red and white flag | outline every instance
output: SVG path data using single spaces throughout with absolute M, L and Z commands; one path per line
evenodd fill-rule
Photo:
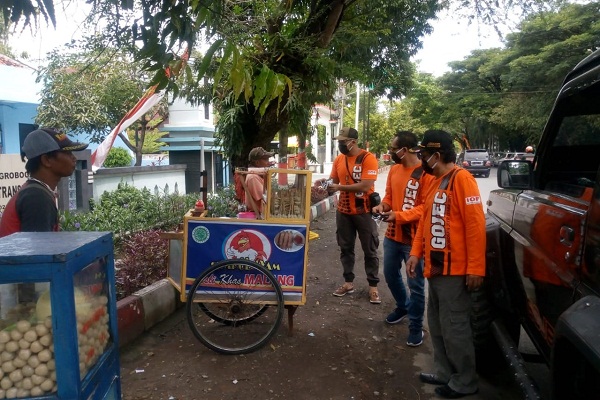
M 164 96 L 164 92 L 155 93 L 157 84 L 149 89 L 133 108 L 126 114 L 118 124 L 91 155 L 92 171 L 95 172 L 102 166 L 107 156 L 110 149 L 111 149 L 118 134 L 126 129 L 159 102 Z

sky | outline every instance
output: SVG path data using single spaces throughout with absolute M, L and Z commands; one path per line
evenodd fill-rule
M 439 76 L 450 70 L 446 65 L 451 61 L 461 60 L 468 55 L 473 49 L 496 47 L 502 46 L 500 40 L 495 32 L 490 28 L 483 26 L 468 25 L 465 21 L 448 14 L 442 14 L 439 19 L 432 22 L 434 29 L 433 34 L 423 37 L 423 47 L 412 60 L 420 63 L 419 71 L 431 73 L 435 76 Z M 68 13 L 60 8 L 56 10 L 57 18 L 57 28 L 49 27 L 42 21 L 40 30 L 33 35 L 28 29 L 23 32 L 17 33 L 11 38 L 10 43 L 16 54 L 25 51 L 30 54 L 30 63 L 33 67 L 38 65 L 38 61 L 44 58 L 46 53 L 53 49 L 81 36 L 84 29 L 76 22 L 83 20 L 87 13 L 87 5 L 77 2 L 69 2 Z

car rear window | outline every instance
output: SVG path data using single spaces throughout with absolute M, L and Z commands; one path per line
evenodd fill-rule
M 465 158 L 471 158 L 488 159 L 489 155 L 487 151 L 486 150 L 482 150 L 476 149 L 478 150 L 466 150 L 465 154 Z

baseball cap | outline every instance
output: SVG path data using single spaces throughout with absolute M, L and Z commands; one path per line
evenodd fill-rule
M 417 153 L 423 150 L 438 152 L 445 152 L 449 151 L 454 150 L 453 140 L 451 136 L 448 132 L 441 130 L 429 130 L 424 133 L 423 139 L 420 144 L 409 151 Z
M 267 152 L 264 148 L 260 147 L 254 147 L 249 153 L 248 160 L 250 161 L 259 159 L 272 157 L 274 154 L 274 152 Z
M 349 127 L 345 127 L 340 130 L 340 134 L 333 139 L 338 140 L 353 140 L 358 139 L 358 133 L 356 129 Z
M 86 143 L 72 142 L 67 135 L 63 133 L 50 128 L 40 128 L 29 133 L 26 137 L 23 144 L 22 151 L 29 160 L 47 153 L 60 150 L 65 151 L 78 151 L 86 149 L 89 145 Z

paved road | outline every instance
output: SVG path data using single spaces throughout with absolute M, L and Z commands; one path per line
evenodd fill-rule
M 550 374 L 547 365 L 531 362 L 526 362 L 526 371 L 531 375 L 540 389 L 541 394 L 544 399 L 550 399 Z M 475 177 L 479 186 L 482 199 L 484 205 L 484 209 L 487 209 L 487 201 L 492 190 L 498 189 L 497 180 L 497 168 L 492 168 L 489 178 L 479 177 Z M 538 354 L 535 348 L 524 331 L 522 329 L 519 344 L 519 351 L 528 356 L 535 356 Z M 381 171 L 375 185 L 376 191 L 380 192 L 382 199 L 385 192 L 385 187 L 388 171 Z M 322 174 L 313 174 L 313 180 L 329 176 Z M 529 359 L 535 357 L 527 357 Z

